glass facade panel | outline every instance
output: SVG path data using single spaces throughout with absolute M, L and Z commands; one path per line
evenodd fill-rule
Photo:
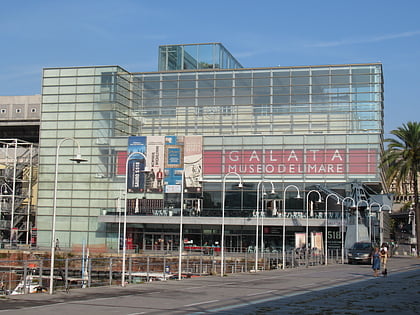
M 278 188 L 284 188 L 286 183 L 297 183 L 303 189 L 315 184 L 346 185 L 358 178 L 376 183 L 381 182 L 381 175 L 377 169 L 377 157 L 381 149 L 383 117 L 382 77 L 381 66 L 375 64 L 338 66 L 243 69 L 223 46 L 216 44 L 162 46 L 159 49 L 159 73 L 129 73 L 118 67 L 88 67 L 44 70 L 39 189 L 39 231 L 41 239 L 48 240 L 51 218 L 55 155 L 59 140 L 75 138 L 81 145 L 81 154 L 89 159 L 87 163 L 76 165 L 68 163 L 78 145 L 71 140 L 66 140 L 60 148 L 60 165 L 58 181 L 58 208 L 61 222 L 56 229 L 64 243 L 80 242 L 80 234 L 87 235 L 89 244 L 105 244 L 107 224 L 98 222 L 98 216 L 105 212 L 115 212 L 116 200 L 121 194 L 125 179 L 124 159 L 128 151 L 129 136 L 147 137 L 147 141 L 157 143 L 168 136 L 177 137 L 180 144 L 194 134 L 202 137 L 202 155 L 204 180 L 214 181 L 203 186 L 205 198 L 202 210 L 209 216 L 221 216 L 221 180 L 228 171 L 237 171 L 250 186 L 240 193 L 230 182 L 226 191 L 233 201 L 226 207 L 230 216 L 252 215 L 255 204 L 255 184 L 263 178 L 275 182 Z M 165 206 L 158 212 L 180 203 L 179 194 L 145 190 L 139 193 L 129 193 L 130 200 L 155 200 Z M 338 152 L 343 162 L 331 162 L 331 152 Z M 352 170 L 355 162 L 367 156 L 363 166 Z M 159 231 L 170 226 L 155 223 Z M 197 225 L 192 225 L 191 231 L 201 232 Z M 152 227 L 144 222 L 144 230 Z M 182 151 L 176 147 L 171 153 Z M 135 214 L 135 207 L 128 206 Z M 153 217 L 154 209 L 147 216 Z M 154 154 L 161 153 L 155 147 Z

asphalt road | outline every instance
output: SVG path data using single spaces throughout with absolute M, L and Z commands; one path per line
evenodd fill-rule
M 178 281 L 155 282 L 129 286 L 124 288 L 118 287 L 109 287 L 74 289 L 69 293 L 59 292 L 53 295 L 45 294 L 36 294 L 16 296 L 8 296 L 0 301 L 0 314 L 87 314 L 91 315 L 124 314 L 296 314 L 364 314 L 374 313 L 397 314 L 420 314 L 420 259 L 409 257 L 392 257 L 388 264 L 389 276 L 374 278 L 370 265 L 346 265 L 336 264 L 306 268 L 268 271 L 253 273 L 229 275 L 225 277 L 204 277 Z

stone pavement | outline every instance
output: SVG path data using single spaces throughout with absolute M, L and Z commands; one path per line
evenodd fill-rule
M 288 282 L 289 290 L 280 292 L 274 296 L 268 296 L 253 300 L 242 299 L 240 304 L 213 306 L 198 311 L 188 310 L 173 310 L 173 313 L 182 314 L 267 314 L 366 314 L 372 313 L 395 314 L 420 314 L 420 259 L 412 257 L 392 257 L 389 262 L 389 276 L 374 278 L 369 266 L 337 265 L 314 267 L 310 269 L 320 273 L 327 271 L 326 279 L 334 277 L 340 279 L 340 274 L 333 275 L 333 271 L 341 270 L 347 274 L 342 277 L 355 280 L 341 284 L 336 282 L 332 285 L 325 284 L 314 289 L 309 288 L 299 289 L 302 280 L 294 281 L 303 270 L 293 269 L 282 271 L 275 271 L 277 275 L 289 273 Z M 40 305 L 71 302 L 72 301 L 87 301 L 105 297 L 123 297 L 138 294 L 139 286 L 131 285 L 124 288 L 118 287 L 100 287 L 81 289 L 72 289 L 70 293 L 58 292 L 54 295 L 44 294 L 36 294 L 13 296 L 8 296 L 0 300 L 0 313 L 13 309 L 13 304 L 18 303 L 22 309 L 29 309 Z M 224 282 L 232 281 L 232 277 L 223 278 L 204 277 L 199 281 L 203 284 L 216 280 L 220 280 L 220 291 Z M 198 283 L 191 279 L 172 283 L 173 285 L 182 284 L 185 289 Z M 159 312 L 157 308 L 153 314 L 172 314 L 162 307 Z M 253 276 L 267 277 L 272 271 L 259 273 Z M 240 278 L 249 277 L 249 274 L 234 276 Z M 148 288 L 141 287 L 146 290 L 152 289 L 152 285 Z M 147 314 L 147 310 L 143 310 L 142 314 Z M 32 314 L 36 314 L 34 308 Z M 160 286 L 165 284 L 160 282 Z
M 413 265 L 414 269 L 399 271 L 393 268 L 388 276 L 372 277 L 365 280 L 349 284 L 307 293 L 290 296 L 286 296 L 280 299 L 273 300 L 224 311 L 220 310 L 217 314 L 322 314 L 372 314 L 376 313 L 387 314 L 420 314 L 420 260 L 416 259 L 418 263 Z

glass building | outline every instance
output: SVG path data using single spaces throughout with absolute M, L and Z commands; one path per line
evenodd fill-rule
M 243 68 L 221 43 L 160 46 L 159 51 L 159 72 L 131 73 L 117 66 L 95 67 L 47 68 L 43 70 L 42 113 L 40 136 L 40 159 L 37 225 L 39 245 L 50 244 L 54 199 L 56 199 L 56 233 L 61 245 L 70 247 L 85 243 L 115 249 L 121 241 L 121 216 L 127 210 L 128 246 L 146 249 L 178 246 L 180 214 L 184 210 L 185 238 L 198 245 L 220 242 L 222 209 L 226 218 L 226 243 L 229 248 L 247 248 L 255 242 L 256 216 L 263 214 L 266 246 L 276 248 L 281 241 L 283 217 L 287 218 L 286 242 L 290 246 L 296 246 L 296 234 L 303 231 L 305 218 L 309 215 L 311 232 L 323 232 L 326 214 L 330 231 L 339 231 L 342 209 L 329 194 L 334 193 L 341 200 L 345 197 L 363 198 L 363 194 L 379 195 L 385 188 L 379 162 L 383 147 L 383 82 L 382 65 L 378 63 L 296 67 Z M 77 151 L 78 144 L 87 163 L 74 164 L 69 160 Z M 311 190 L 317 190 L 328 202 L 315 203 L 316 195 L 304 195 Z M 361 184 L 365 189 L 357 196 L 353 196 Z M 296 186 L 305 198 L 297 199 Z M 236 187 L 240 181 L 244 184 L 243 190 Z M 347 212 L 346 220 L 355 214 Z

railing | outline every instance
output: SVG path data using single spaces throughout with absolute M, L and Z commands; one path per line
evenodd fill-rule
M 70 258 L 56 259 L 54 274 L 50 276 L 50 259 L 46 258 L 34 260 L 0 260 L 0 294 L 20 294 L 42 292 L 47 292 L 51 277 L 54 282 L 54 291 L 67 291 L 73 288 L 79 288 L 95 286 L 102 286 L 121 285 L 122 257 L 78 257 Z M 126 266 L 126 284 L 130 284 L 174 279 L 178 279 L 178 259 L 176 251 L 165 254 L 154 254 L 128 255 Z M 215 251 L 210 254 L 184 252 L 182 258 L 182 278 L 202 276 L 220 275 L 221 267 L 220 252 Z M 246 252 L 227 252 L 225 256 L 225 275 L 246 272 L 255 272 L 255 254 Z M 307 254 L 296 250 L 288 250 L 285 257 L 285 268 L 311 267 L 325 262 L 322 251 L 315 251 Z M 257 265 L 259 271 L 277 269 L 282 269 L 283 265 L 282 256 L 280 252 L 261 253 Z M 339 250 L 330 250 L 328 263 L 341 263 L 341 254 Z

